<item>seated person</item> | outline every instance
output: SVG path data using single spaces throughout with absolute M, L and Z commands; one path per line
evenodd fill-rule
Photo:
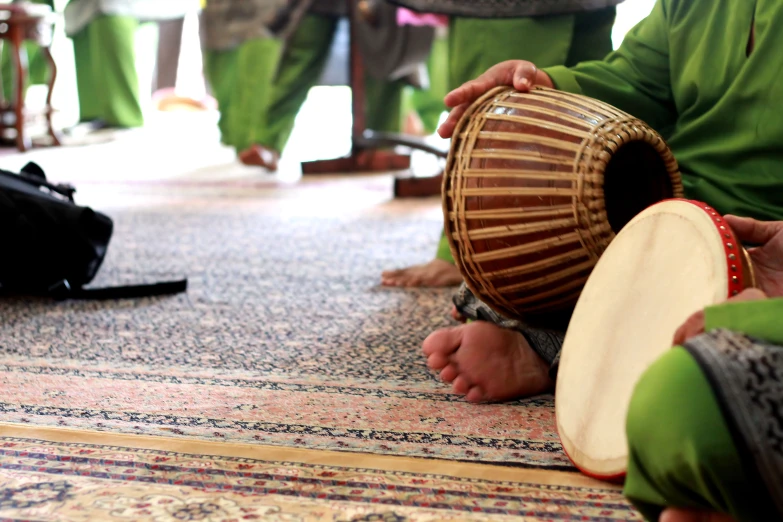
M 457 122 L 472 101 L 496 86 L 508 85 L 524 92 L 537 85 L 588 95 L 611 104 L 647 122 L 662 133 L 680 164 L 686 196 L 708 203 L 723 214 L 734 214 L 766 220 L 783 220 L 783 170 L 783 122 L 775 101 L 783 97 L 783 82 L 777 81 L 783 72 L 783 4 L 774 0 L 758 0 L 755 4 L 733 0 L 717 3 L 706 0 L 659 0 L 649 16 L 628 33 L 621 47 L 602 61 L 585 62 L 571 68 L 557 66 L 541 70 L 528 61 L 505 61 L 447 95 L 446 104 L 454 109 L 439 130 L 442 137 L 450 138 Z M 434 332 L 423 344 L 430 368 L 440 370 L 442 378 L 473 402 L 502 400 L 552 391 L 565 325 L 547 330 L 508 320 L 491 311 L 463 288 L 455 300 L 461 315 L 482 321 Z M 728 218 L 743 242 L 754 242 L 741 218 Z M 770 296 L 782 295 L 777 287 L 768 288 L 769 281 L 762 278 L 762 289 Z M 778 266 L 768 259 L 757 267 L 763 272 Z
M 655 362 L 639 380 L 630 404 L 627 427 L 630 454 L 625 494 L 649 520 L 667 522 L 699 522 L 768 521 L 783 519 L 783 334 L 783 298 L 768 298 L 763 290 L 749 289 L 721 305 L 710 307 L 693 315 L 675 334 L 675 347 Z M 747 241 L 765 245 L 755 251 L 754 257 L 767 294 L 781 296 L 783 290 L 783 222 L 763 223 L 748 219 L 732 219 L 731 224 Z

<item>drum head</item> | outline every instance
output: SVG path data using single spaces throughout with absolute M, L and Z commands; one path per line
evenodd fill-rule
M 673 200 L 655 205 L 636 216 L 616 237 L 597 264 L 578 301 L 565 338 L 557 379 L 556 396 L 556 415 L 559 434 L 565 451 L 577 467 L 590 476 L 606 479 L 620 478 L 625 474 L 628 452 L 625 431 L 625 422 L 632 393 L 639 378 L 652 363 L 671 347 L 675 331 L 692 313 L 725 300 L 731 291 L 727 248 L 740 248 L 732 239 L 724 239 L 730 232 L 720 230 L 717 216 L 712 209 L 682 200 Z

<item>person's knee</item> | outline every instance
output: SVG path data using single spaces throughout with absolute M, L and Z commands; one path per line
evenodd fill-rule
M 629 448 L 642 463 L 659 469 L 689 460 L 685 453 L 698 453 L 700 459 L 720 458 L 710 451 L 711 430 L 720 429 L 716 424 L 716 407 L 707 381 L 699 366 L 690 354 L 682 348 L 674 348 L 657 360 L 643 375 L 637 384 L 630 403 L 626 424 Z M 721 418 L 718 411 L 717 420 Z

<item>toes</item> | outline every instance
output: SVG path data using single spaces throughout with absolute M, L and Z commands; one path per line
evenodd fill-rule
M 410 273 L 404 280 L 400 282 L 399 286 L 410 287 L 419 287 L 424 286 L 422 278 L 418 275 L 414 273 Z
M 444 367 L 440 374 L 440 378 L 445 382 L 452 383 L 458 376 L 458 370 L 456 366 L 450 364 Z
M 446 367 L 449 363 L 448 356 L 440 352 L 436 352 L 428 356 L 427 361 L 428 367 L 434 370 L 440 370 Z
M 485 396 L 483 390 L 478 386 L 472 386 L 468 391 L 466 395 L 467 401 L 474 403 L 480 403 L 485 401 Z
M 435 353 L 441 353 L 447 356 L 456 351 L 460 345 L 462 338 L 462 327 L 456 327 L 454 328 L 446 328 L 437 330 L 428 336 L 423 343 L 422 348 L 425 355 L 429 356 Z
M 464 375 L 458 375 L 453 381 L 452 386 L 455 393 L 463 395 L 467 394 L 471 387 L 471 385 L 467 379 Z
M 382 286 L 397 286 L 399 279 L 404 276 L 404 270 L 391 270 L 382 272 L 381 276 Z

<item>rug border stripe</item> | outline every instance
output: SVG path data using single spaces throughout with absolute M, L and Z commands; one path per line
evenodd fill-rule
M 598 481 L 577 473 L 460 462 L 393 456 L 280 447 L 274 446 L 203 441 L 141 435 L 107 433 L 98 431 L 48 427 L 44 428 L 18 424 L 0 422 L 0 436 L 41 440 L 57 443 L 76 443 L 166 451 L 186 454 L 205 455 L 318 465 L 438 475 L 458 478 L 513 482 L 521 483 L 621 490 L 619 486 Z

